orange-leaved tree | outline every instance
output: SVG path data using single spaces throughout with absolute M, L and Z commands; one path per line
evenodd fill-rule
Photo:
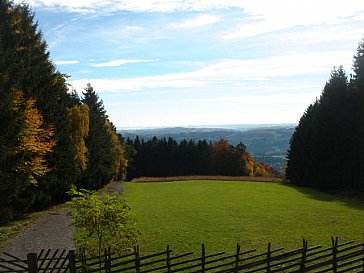
M 53 138 L 55 131 L 54 126 L 49 126 L 46 128 L 42 128 L 43 124 L 43 117 L 35 106 L 35 101 L 33 98 L 25 99 L 23 91 L 17 91 L 14 97 L 13 108 L 15 112 L 23 111 L 24 119 L 24 125 L 18 137 L 19 142 L 18 143 L 14 150 L 15 155 L 21 158 L 15 169 L 17 173 L 25 174 L 32 184 L 37 184 L 37 178 L 43 176 L 50 171 L 45 158 L 47 153 L 52 152 L 56 142 Z

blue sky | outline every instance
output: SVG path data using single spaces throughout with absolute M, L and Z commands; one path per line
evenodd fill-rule
M 61 72 L 70 75 L 69 82 L 80 94 L 88 81 L 94 87 L 103 101 L 109 117 L 117 127 L 153 127 L 199 125 L 297 123 L 307 106 L 319 96 L 334 66 L 342 65 L 349 75 L 358 43 L 364 36 L 364 0 L 335 1 L 331 0 L 253 0 L 87 0 L 27 0 L 35 12 L 35 16 L 48 44 L 51 58 Z

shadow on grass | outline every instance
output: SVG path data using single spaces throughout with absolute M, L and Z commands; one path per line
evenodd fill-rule
M 299 187 L 294 185 L 290 183 L 282 183 L 281 185 L 285 187 L 289 187 L 299 192 L 312 199 L 313 199 L 325 202 L 336 202 L 344 205 L 348 207 L 362 211 L 364 211 L 364 203 L 363 196 L 360 198 L 356 195 L 353 193 L 348 193 L 338 192 L 336 193 L 320 191 L 312 188 L 306 187 Z

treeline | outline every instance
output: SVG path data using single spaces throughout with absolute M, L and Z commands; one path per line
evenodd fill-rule
M 135 154 L 127 169 L 127 176 L 129 180 L 139 177 L 163 177 L 174 176 L 197 175 L 213 175 L 236 176 L 273 176 L 277 173 L 270 167 L 254 160 L 252 156 L 246 150 L 245 145 L 241 143 L 235 146 L 229 144 L 228 141 L 222 139 L 214 143 L 203 140 L 196 142 L 192 140 L 184 140 L 178 143 L 172 138 L 165 138 L 159 139 L 155 137 L 147 141 L 145 141 L 137 136 L 134 140 L 128 138 L 126 141 L 126 148 L 136 150 L 133 152 L 129 151 L 128 154 Z
M 47 45 L 33 20 L 33 13 L 26 4 L 17 5 L 7 0 L 0 0 L 0 138 L 0 223 L 4 223 L 20 216 L 31 209 L 38 208 L 63 200 L 67 192 L 73 184 L 83 188 L 94 189 L 98 188 L 115 178 L 122 176 L 127 164 L 124 154 L 124 149 L 113 125 L 108 119 L 102 102 L 89 84 L 85 89 L 81 100 L 75 92 L 70 93 L 66 82 L 67 76 L 57 71 L 50 59 Z
M 296 185 L 314 187 L 323 190 L 348 191 L 363 192 L 364 188 L 364 42 L 361 42 L 354 57 L 353 68 L 354 73 L 349 80 L 342 67 L 333 70 L 330 77 L 325 86 L 319 99 L 310 105 L 303 115 L 291 139 L 286 172 L 287 178 Z

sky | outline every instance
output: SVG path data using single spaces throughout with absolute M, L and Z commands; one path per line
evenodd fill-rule
M 119 128 L 130 128 L 240 124 L 264 124 L 297 123 L 307 107 L 318 98 L 333 68 L 342 65 L 349 76 L 358 44 L 364 37 L 364 0 L 358 0 L 273 0 L 73 0 L 26 0 L 34 12 L 39 28 L 48 44 L 51 58 L 60 72 L 70 75 L 68 82 L 82 97 L 82 91 L 88 82 L 92 85 L 102 100 L 110 120 Z

